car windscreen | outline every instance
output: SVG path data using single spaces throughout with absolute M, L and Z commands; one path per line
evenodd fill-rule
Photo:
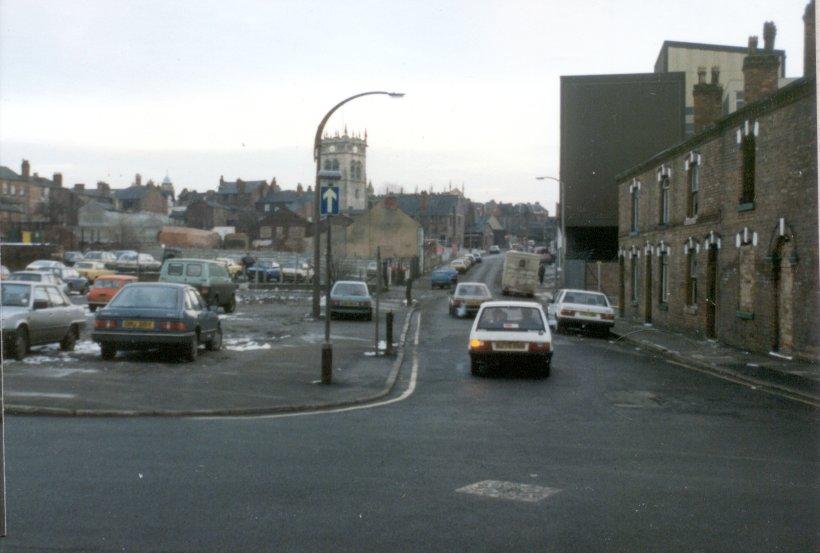
M 86 253 L 84 257 L 87 259 L 99 260 L 102 256 L 102 252 L 99 252 L 94 251 Z
M 543 319 L 539 309 L 535 308 L 514 306 L 492 306 L 484 309 L 478 322 L 477 327 L 478 330 L 500 331 L 544 331 L 544 326 Z
M 32 282 L 42 282 L 42 275 L 33 273 L 12 273 L 10 276 L 10 280 L 14 280 Z
M 489 297 L 490 295 L 488 289 L 485 287 L 480 285 L 460 284 L 456 290 L 455 295 L 460 296 L 466 296 Z
M 0 305 L 11 307 L 27 307 L 29 302 L 30 286 L 21 284 L 6 283 L 2 283 L 0 295 Z
M 89 262 L 81 262 L 76 265 L 76 266 L 81 269 L 93 269 L 94 267 L 93 263 Z
M 566 292 L 562 300 L 563 303 L 567 303 L 606 307 L 608 304 L 605 296 L 601 294 L 588 293 L 582 292 Z
M 62 272 L 62 278 L 79 278 L 79 273 L 74 269 L 64 269 Z
M 359 296 L 368 296 L 366 285 L 362 283 L 337 283 L 334 287 L 332 293 L 334 295 Z
M 109 306 L 119 308 L 128 308 L 171 309 L 178 307 L 178 288 L 174 287 L 154 286 L 126 286 L 121 290 L 109 304 Z

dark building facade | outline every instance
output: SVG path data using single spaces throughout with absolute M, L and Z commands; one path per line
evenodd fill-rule
M 618 201 L 615 176 L 657 152 L 683 140 L 685 125 L 685 74 L 681 72 L 637 74 L 572 76 L 561 76 L 561 133 L 560 178 L 562 182 L 566 237 L 566 255 L 567 259 L 616 260 L 618 250 Z

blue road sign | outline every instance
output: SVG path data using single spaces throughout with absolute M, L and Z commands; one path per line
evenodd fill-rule
M 320 190 L 320 196 L 321 200 L 320 205 L 320 213 L 323 215 L 339 215 L 339 203 L 340 199 L 339 188 L 338 186 L 322 186 Z

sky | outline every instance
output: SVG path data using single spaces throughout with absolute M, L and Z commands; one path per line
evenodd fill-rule
M 559 76 L 578 74 L 651 72 L 664 39 L 745 46 L 749 35 L 762 35 L 763 21 L 772 20 L 778 25 L 776 48 L 787 50 L 786 76 L 800 76 L 803 57 L 803 0 L 571 1 L 534 0 L 396 1 L 220 1 L 0 0 L 0 163 L 19 172 L 24 157 L 41 176 L 62 171 L 65 184 L 107 182 L 118 188 L 132 183 L 135 172 L 159 182 L 168 173 L 178 190 L 216 188 L 221 175 L 230 180 L 276 179 L 285 189 L 313 182 L 312 141 L 319 121 L 336 102 L 364 90 L 404 91 L 404 99 L 373 95 L 349 103 L 330 118 L 327 130 L 368 131 L 367 175 L 379 192 L 387 186 L 408 191 L 464 185 L 467 196 L 477 201 L 540 202 L 552 211 L 558 193 L 556 183 L 534 179 L 536 175 L 559 175 Z

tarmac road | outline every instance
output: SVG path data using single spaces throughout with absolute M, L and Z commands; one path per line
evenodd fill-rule
M 423 281 L 415 288 L 422 307 L 411 328 L 400 380 L 391 403 L 362 409 L 289 417 L 185 419 L 90 419 L 11 417 L 7 421 L 9 536 L 1 543 L 9 551 L 619 551 L 817 551 L 818 488 L 817 415 L 810 407 L 684 369 L 622 343 L 574 335 L 557 337 L 551 378 L 539 379 L 513 372 L 485 378 L 470 377 L 466 349 L 469 321 L 448 318 L 445 291 L 430 291 Z M 494 284 L 501 264 L 490 256 L 468 276 Z

